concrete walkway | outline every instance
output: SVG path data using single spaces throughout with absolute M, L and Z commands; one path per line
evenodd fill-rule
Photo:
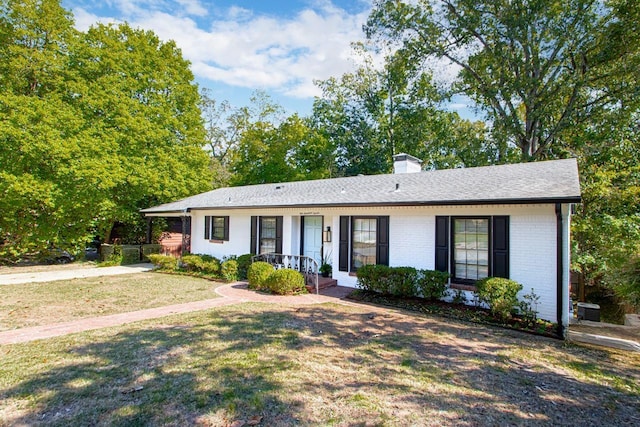
M 104 267 L 54 270 L 42 272 L 16 273 L 0 274 L 0 285 L 8 285 L 32 283 L 39 283 L 82 278 L 106 276 L 130 274 L 150 271 L 154 269 L 153 264 L 147 263 L 142 264 L 136 264 L 124 266 Z
M 640 343 L 630 340 L 620 338 L 574 331 L 573 332 L 569 326 L 569 331 L 567 337 L 568 341 L 608 347 L 629 351 L 640 352 Z

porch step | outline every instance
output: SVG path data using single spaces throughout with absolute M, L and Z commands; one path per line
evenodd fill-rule
M 320 290 L 335 286 L 337 286 L 337 280 L 332 278 L 318 277 L 318 289 Z M 310 293 L 314 293 L 315 291 L 315 286 L 311 286 L 309 285 L 308 284 L 307 289 Z

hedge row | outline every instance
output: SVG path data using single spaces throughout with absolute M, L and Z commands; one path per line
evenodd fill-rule
M 157 244 L 131 245 L 116 245 L 102 244 L 100 247 L 100 260 L 102 266 L 117 265 L 124 265 L 133 264 L 141 262 L 145 262 L 149 259 L 149 255 L 159 253 L 161 249 L 161 246 Z
M 212 277 L 223 279 L 227 281 L 234 281 L 239 279 L 239 262 L 235 257 L 227 259 L 222 262 L 218 259 L 209 255 L 202 255 L 198 254 L 192 255 L 186 255 L 179 259 L 166 255 L 156 254 L 152 254 L 148 256 L 151 262 L 163 271 L 182 271 Z
M 446 296 L 449 274 L 444 272 L 429 270 L 418 270 L 412 267 L 390 267 L 382 265 L 367 265 L 358 269 L 357 273 L 358 281 L 358 286 L 364 290 L 401 297 L 418 297 L 430 300 L 438 300 Z M 533 292 L 524 296 L 524 301 L 519 301 L 517 296 L 524 286 L 510 279 L 494 277 L 488 277 L 476 282 L 476 293 L 479 301 L 487 305 L 494 316 L 501 319 L 507 319 L 515 312 L 532 321 L 536 321 L 537 309 L 531 305 L 537 304 L 538 296 Z
M 435 300 L 444 297 L 447 289 L 446 285 L 449 274 L 444 272 L 429 270 L 419 270 L 412 267 L 392 267 L 381 265 L 367 265 L 358 269 L 357 274 L 359 287 L 365 290 L 402 297 L 421 297 L 426 299 Z

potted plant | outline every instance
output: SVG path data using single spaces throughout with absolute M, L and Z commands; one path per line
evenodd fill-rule
M 323 278 L 324 277 L 330 277 L 332 272 L 332 265 L 327 263 L 324 263 L 320 266 L 319 270 L 321 273 Z
M 331 257 L 331 251 L 329 246 L 329 248 L 325 248 L 323 244 L 323 252 L 322 263 L 319 268 L 319 271 L 322 275 L 322 277 L 331 277 L 332 272 Z

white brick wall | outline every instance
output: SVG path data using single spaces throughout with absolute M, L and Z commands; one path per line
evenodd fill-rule
M 358 279 L 348 273 L 338 271 L 339 251 L 339 216 L 344 215 L 388 215 L 390 219 L 390 244 L 389 253 L 391 266 L 411 266 L 424 269 L 433 269 L 435 261 L 435 217 L 439 215 L 454 216 L 481 216 L 508 215 L 510 219 L 510 277 L 524 285 L 521 295 L 531 292 L 531 287 L 540 298 L 539 313 L 540 317 L 556 322 L 556 218 L 553 204 L 524 206 L 508 205 L 485 206 L 413 207 L 341 208 L 323 208 L 306 211 L 298 209 L 204 211 L 192 211 L 192 252 L 210 254 L 219 258 L 226 256 L 248 253 L 250 248 L 250 219 L 252 215 L 283 215 L 283 249 L 284 253 L 299 252 L 299 219 L 301 215 L 324 215 L 325 226 L 331 226 L 333 237 L 329 248 L 332 256 L 333 276 L 343 286 L 355 287 Z M 203 239 L 205 215 L 230 215 L 230 241 L 222 243 L 211 243 Z M 564 250 L 568 255 L 568 244 Z

